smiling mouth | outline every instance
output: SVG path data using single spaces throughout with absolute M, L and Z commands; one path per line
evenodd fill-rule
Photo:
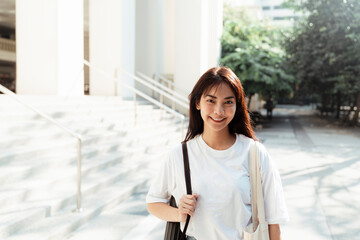
M 210 117 L 210 119 L 217 123 L 219 123 L 223 121 L 224 120 L 226 119 L 224 118 L 217 119 Z

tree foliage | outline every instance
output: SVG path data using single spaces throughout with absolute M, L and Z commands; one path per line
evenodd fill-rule
M 295 73 L 297 78 L 301 81 L 300 90 L 303 94 L 317 94 L 321 97 L 322 107 L 323 110 L 336 105 L 338 109 L 345 102 L 354 103 L 356 98 L 360 98 L 360 80 L 359 76 L 360 66 L 360 1 L 356 0 L 288 0 L 285 5 L 305 13 L 304 19 L 294 26 L 293 32 L 287 39 L 285 43 L 285 47 L 289 57 L 288 62 Z
M 230 9 L 225 15 L 223 35 L 221 40 L 222 50 L 221 64 L 232 69 L 242 82 L 245 90 L 250 96 L 255 93 L 259 93 L 266 97 L 274 97 L 287 96 L 293 90 L 294 77 L 285 70 L 284 60 L 286 59 L 285 53 L 281 46 L 280 42 L 283 34 L 283 29 L 273 26 L 266 22 L 262 22 L 249 18 L 245 11 L 237 12 Z

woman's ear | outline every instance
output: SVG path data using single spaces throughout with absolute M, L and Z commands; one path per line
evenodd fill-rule
M 199 110 L 200 110 L 200 104 L 198 103 L 196 103 L 196 109 Z

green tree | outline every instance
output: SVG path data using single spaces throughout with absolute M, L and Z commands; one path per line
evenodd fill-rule
M 232 69 L 242 82 L 245 90 L 250 99 L 253 94 L 258 93 L 267 98 L 275 98 L 287 96 L 292 92 L 295 78 L 286 71 L 284 62 L 285 58 L 285 53 L 281 46 L 280 42 L 283 34 L 283 29 L 272 26 L 268 23 L 249 19 L 245 11 L 239 12 L 229 9 L 230 14 L 225 14 L 223 35 L 221 40 L 222 48 L 222 53 L 221 64 Z
M 288 62 L 291 67 L 300 81 L 300 91 L 303 95 L 310 94 L 316 94 L 320 96 L 321 100 L 321 110 L 326 111 L 333 110 L 336 105 L 337 115 L 335 116 L 339 117 L 340 106 L 348 101 L 352 104 L 356 104 L 358 110 L 360 107 L 360 81 L 359 77 L 360 58 L 359 54 L 360 50 L 360 2 L 357 0 L 320 0 L 316 1 L 308 0 L 287 0 L 286 6 L 291 7 L 304 13 L 305 17 L 295 25 L 292 34 L 285 43 L 285 47 L 289 57 Z M 354 125 L 357 121 L 358 111 L 352 121 Z

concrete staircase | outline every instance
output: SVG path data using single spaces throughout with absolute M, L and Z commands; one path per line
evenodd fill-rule
M 127 217 L 118 217 L 119 209 L 126 209 L 134 202 L 130 199 L 137 199 L 143 212 L 138 219 L 139 223 L 149 218 L 144 208 L 145 204 L 144 200 L 150 179 L 159 163 L 162 155 L 166 149 L 181 141 L 180 121 L 144 102 L 137 105 L 137 121 L 134 125 L 134 103 L 114 97 L 51 97 L 19 96 L 24 100 L 54 118 L 67 127 L 83 136 L 82 163 L 82 201 L 83 213 L 72 213 L 76 206 L 77 148 L 76 139 L 8 97 L 1 95 L 0 102 L 0 239 L 80 239 L 80 235 L 88 234 L 105 221 L 104 216 L 111 216 L 114 223 L 126 226 L 128 232 L 137 226 L 134 222 L 130 224 Z M 94 236 L 85 239 L 112 239 L 104 236 Z M 111 235 L 116 239 L 122 239 L 122 236 Z

